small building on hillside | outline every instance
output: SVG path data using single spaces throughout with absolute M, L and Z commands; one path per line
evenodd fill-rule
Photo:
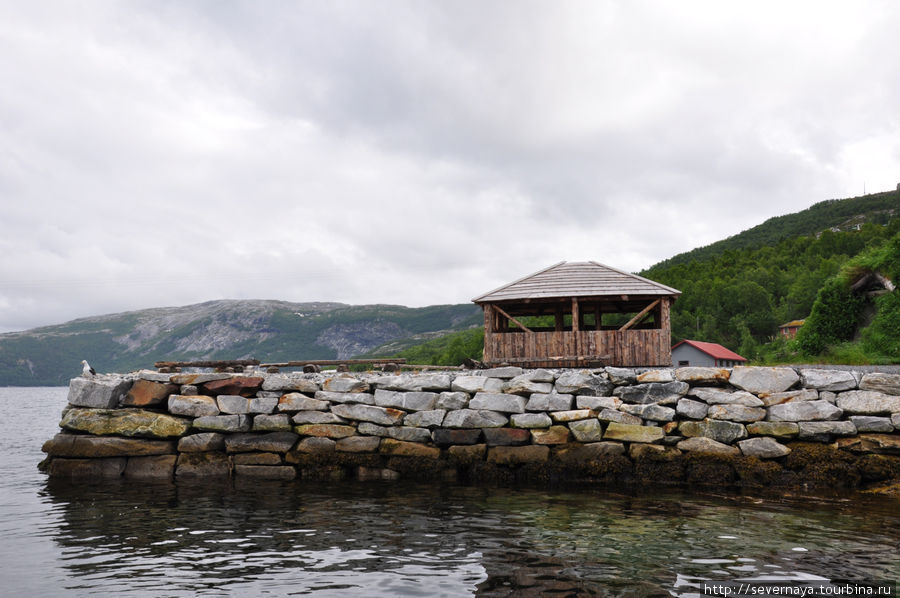
M 736 353 L 719 344 L 692 340 L 683 340 L 672 347 L 672 365 L 676 367 L 698 366 L 705 367 L 731 367 L 744 364 L 747 360 Z
M 804 324 L 805 320 L 802 319 L 789 322 L 783 325 L 779 326 L 779 332 L 780 336 L 791 339 L 795 338 L 800 327 Z
M 592 367 L 605 365 L 626 366 L 668 366 L 671 362 L 670 305 L 680 295 L 680 291 L 636 275 L 594 262 L 567 262 L 563 261 L 473 299 L 484 311 L 485 332 L 483 361 L 489 365 L 508 364 L 529 367 Z

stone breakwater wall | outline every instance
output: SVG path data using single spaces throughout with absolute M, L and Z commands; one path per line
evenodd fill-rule
M 40 465 L 51 477 L 186 480 L 210 477 L 284 480 L 379 479 L 411 478 L 474 481 L 539 481 L 636 482 L 755 486 L 820 485 L 854 487 L 900 479 L 900 375 L 776 367 L 645 369 L 614 368 L 545 370 L 503 367 L 479 371 L 411 374 L 193 373 L 164 374 L 150 371 L 72 379 L 60 426 L 62 431 L 42 446 L 48 457 Z

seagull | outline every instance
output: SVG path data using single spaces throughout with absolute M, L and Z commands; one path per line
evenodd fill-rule
M 86 377 L 90 377 L 96 375 L 96 372 L 94 368 L 90 366 L 86 359 L 81 361 L 83 367 L 82 376 Z

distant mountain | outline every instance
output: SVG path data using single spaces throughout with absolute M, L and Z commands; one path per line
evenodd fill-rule
M 819 202 L 799 212 L 771 218 L 738 234 L 702 247 L 677 255 L 652 266 L 648 270 L 657 270 L 688 263 L 692 261 L 704 261 L 718 256 L 729 250 L 752 249 L 775 245 L 784 240 L 796 237 L 814 235 L 830 229 L 834 232 L 856 230 L 864 223 L 886 224 L 892 219 L 900 216 L 900 191 L 890 191 L 845 199 L 835 199 Z
M 78 319 L 59 325 L 0 335 L 0 385 L 63 385 L 80 373 L 80 359 L 86 359 L 99 371 L 126 371 L 151 366 L 158 360 L 224 359 L 256 358 L 265 361 L 346 358 L 363 353 L 391 341 L 421 335 L 443 334 L 467 328 L 482 321 L 481 310 L 473 304 L 444 305 L 415 308 L 392 305 L 353 306 L 339 303 L 297 303 L 257 300 L 222 300 L 181 307 L 158 308 Z

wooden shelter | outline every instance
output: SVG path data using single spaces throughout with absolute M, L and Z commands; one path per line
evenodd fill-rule
M 680 295 L 680 291 L 638 276 L 594 262 L 569 262 L 564 261 L 475 298 L 473 302 L 483 307 L 485 325 L 484 362 L 489 365 L 505 363 L 530 367 L 591 367 L 603 365 L 628 366 L 671 366 L 670 304 Z

